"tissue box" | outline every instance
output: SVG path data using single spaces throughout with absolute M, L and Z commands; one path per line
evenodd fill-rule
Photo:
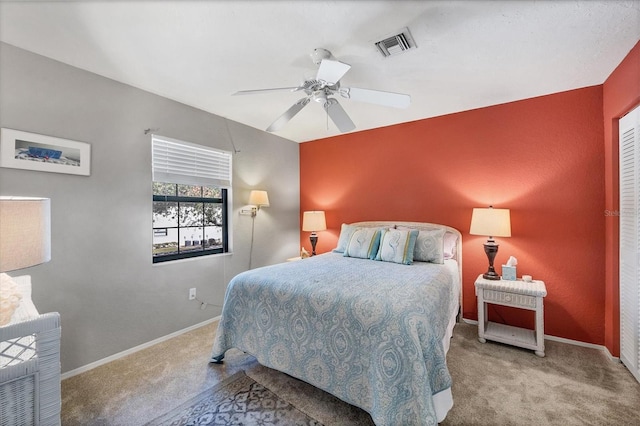
M 505 280 L 516 280 L 516 266 L 512 266 L 502 265 L 502 279 Z

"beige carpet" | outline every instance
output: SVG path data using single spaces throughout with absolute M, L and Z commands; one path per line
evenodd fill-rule
M 495 343 L 478 343 L 476 326 L 462 323 L 455 327 L 448 363 L 453 379 L 454 406 L 442 425 L 640 425 L 640 385 L 620 363 L 610 361 L 598 350 L 549 341 L 546 342 L 546 358 L 539 358 L 529 351 Z M 229 351 L 223 365 L 208 364 L 216 324 L 212 324 L 63 381 L 63 425 L 141 425 L 176 407 L 241 370 L 307 415 L 327 425 L 372 425 L 367 413 L 305 383 L 257 364 L 254 358 L 235 350 Z

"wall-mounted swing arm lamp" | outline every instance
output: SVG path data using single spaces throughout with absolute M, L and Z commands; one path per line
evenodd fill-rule
M 328 229 L 326 228 L 325 211 L 305 211 L 303 214 L 303 220 L 302 231 L 311 231 L 310 240 L 312 247 L 312 256 L 316 254 L 316 246 L 318 238 L 316 232 L 317 231 L 322 231 Z
M 240 210 L 240 214 L 246 215 L 250 215 L 254 218 L 261 207 L 269 207 L 269 200 L 267 191 L 261 190 L 251 190 L 249 197 L 249 205 L 245 206 Z
M 240 214 L 249 215 L 252 217 L 251 241 L 250 245 L 249 264 L 249 269 L 253 268 L 252 267 L 252 256 L 253 248 L 254 232 L 255 218 L 259 209 L 262 207 L 266 207 L 270 206 L 267 191 L 261 190 L 251 190 L 249 197 L 249 204 L 241 209 Z
M 488 240 L 483 246 L 489 262 L 489 266 L 487 272 L 483 274 L 483 278 L 491 280 L 501 280 L 500 276 L 496 273 L 493 264 L 499 246 L 492 237 L 511 237 L 510 214 L 510 209 L 495 209 L 491 206 L 488 208 L 474 208 L 473 210 L 470 228 L 470 235 L 477 235 L 488 236 Z

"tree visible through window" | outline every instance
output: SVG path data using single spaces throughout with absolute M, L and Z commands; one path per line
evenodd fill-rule
M 153 263 L 170 260 L 226 252 L 228 251 L 227 210 L 227 189 L 218 187 L 178 184 L 173 183 L 153 182 Z

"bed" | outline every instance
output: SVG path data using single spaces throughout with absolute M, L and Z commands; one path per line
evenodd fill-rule
M 227 289 L 221 318 L 213 345 L 211 362 L 222 362 L 227 349 L 237 348 L 256 357 L 260 364 L 283 372 L 311 384 L 369 412 L 377 425 L 431 425 L 442 421 L 453 404 L 450 375 L 446 365 L 446 354 L 462 299 L 461 234 L 452 227 L 428 223 L 383 221 L 343 224 L 337 248 L 331 252 L 298 261 L 269 266 L 243 272 L 232 279 Z

